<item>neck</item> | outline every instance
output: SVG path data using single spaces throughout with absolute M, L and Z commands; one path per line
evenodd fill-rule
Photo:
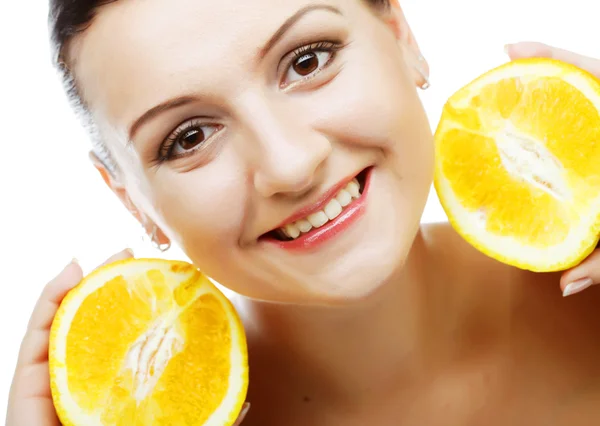
M 291 383 L 307 398 L 317 397 L 321 400 L 351 402 L 375 397 L 382 392 L 389 395 L 391 390 L 398 390 L 399 383 L 415 383 L 441 355 L 439 347 L 447 339 L 442 335 L 448 328 L 444 323 L 445 292 L 448 291 L 429 266 L 427 245 L 419 233 L 409 257 L 403 266 L 373 296 L 356 306 L 328 308 L 268 304 L 252 302 L 246 308 L 249 329 L 249 345 L 258 354 L 258 363 L 265 363 L 272 372 L 275 367 L 282 382 Z M 256 371 L 264 368 L 259 365 Z

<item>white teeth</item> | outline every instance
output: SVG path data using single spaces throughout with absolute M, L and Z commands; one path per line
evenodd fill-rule
M 318 228 L 326 224 L 329 220 L 328 216 L 322 211 L 320 211 L 313 214 L 309 215 L 307 219 L 313 227 Z
M 279 229 L 280 234 L 291 239 L 296 239 L 302 234 L 310 231 L 314 228 L 319 228 L 340 215 L 345 207 L 351 204 L 353 199 L 357 199 L 361 196 L 360 191 L 360 184 L 356 178 L 347 184 L 345 189 L 340 190 L 336 196 L 326 205 L 324 209 L 308 216 L 307 218 L 299 220 L 292 224 L 289 224 Z
M 297 221 L 295 224 L 298 229 L 303 233 L 309 232 L 312 228 L 312 226 L 310 222 L 307 220 L 304 219 Z
M 352 197 L 349 192 L 344 189 L 343 189 L 337 194 L 336 199 L 342 207 L 346 207 L 348 205 L 352 202 Z
M 324 209 L 324 212 L 329 219 L 330 220 L 332 220 L 336 218 L 342 211 L 342 207 L 340 203 L 334 198 L 328 203 Z
M 346 189 L 353 198 L 359 198 L 360 196 L 360 186 L 358 182 L 354 179 L 347 185 Z
M 298 238 L 301 232 L 295 224 L 287 224 L 284 229 L 286 234 L 291 238 L 293 239 Z

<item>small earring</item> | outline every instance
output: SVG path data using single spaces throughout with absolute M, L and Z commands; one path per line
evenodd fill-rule
M 153 224 L 152 232 L 150 236 L 150 241 L 155 248 L 161 252 L 165 252 L 169 250 L 171 246 L 171 242 L 170 241 L 166 243 L 161 244 L 158 240 L 158 235 L 157 237 L 158 230 L 157 226 Z
M 424 81 L 424 82 L 420 87 L 421 90 L 426 90 L 431 86 L 429 77 L 420 66 L 414 66 L 415 70 L 417 71 Z M 425 61 L 424 60 L 424 59 L 420 54 L 418 58 L 419 62 Z
M 423 68 L 423 64 L 425 63 L 425 59 L 421 52 L 417 50 L 416 58 L 418 63 L 414 66 L 415 70 L 417 71 L 424 81 L 424 83 L 419 87 L 423 90 L 427 90 L 430 86 L 430 82 L 429 77 Z

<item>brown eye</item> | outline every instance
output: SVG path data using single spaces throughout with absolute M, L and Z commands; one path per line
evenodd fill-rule
M 211 136 L 223 127 L 221 125 L 213 124 L 203 124 L 197 120 L 193 120 L 185 123 L 175 130 L 162 145 L 159 154 L 159 158 L 166 160 L 179 157 L 186 154 L 201 150 L 205 144 L 210 143 Z
M 290 64 L 281 85 L 285 86 L 298 81 L 309 78 L 318 73 L 329 64 L 334 56 L 334 52 L 330 50 L 313 50 L 302 54 Z
M 298 74 L 302 76 L 306 76 L 318 69 L 319 65 L 319 59 L 315 52 L 311 52 L 295 60 L 293 66 L 293 70 Z
M 204 142 L 205 138 L 205 134 L 203 128 L 193 129 L 188 131 L 183 134 L 178 143 L 183 150 L 187 150 L 195 148 L 198 145 Z

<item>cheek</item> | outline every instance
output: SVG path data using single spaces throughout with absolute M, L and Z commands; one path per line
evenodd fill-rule
M 193 247 L 195 252 L 200 250 L 205 262 L 210 262 L 214 257 L 230 251 L 237 245 L 241 232 L 247 196 L 246 180 L 241 167 L 237 167 L 232 153 L 224 150 L 219 158 L 207 165 L 187 173 L 177 173 L 166 170 L 160 178 L 160 185 L 155 186 L 156 204 L 165 223 L 169 236 L 183 248 Z
M 348 143 L 367 148 L 372 147 L 386 150 L 401 151 L 413 150 L 415 144 L 425 145 L 430 144 L 431 133 L 426 116 L 410 73 L 400 56 L 398 48 L 394 45 L 378 49 L 362 46 L 344 58 L 345 66 L 339 75 L 317 96 L 321 97 L 313 101 L 312 107 L 317 127 L 344 143 Z

